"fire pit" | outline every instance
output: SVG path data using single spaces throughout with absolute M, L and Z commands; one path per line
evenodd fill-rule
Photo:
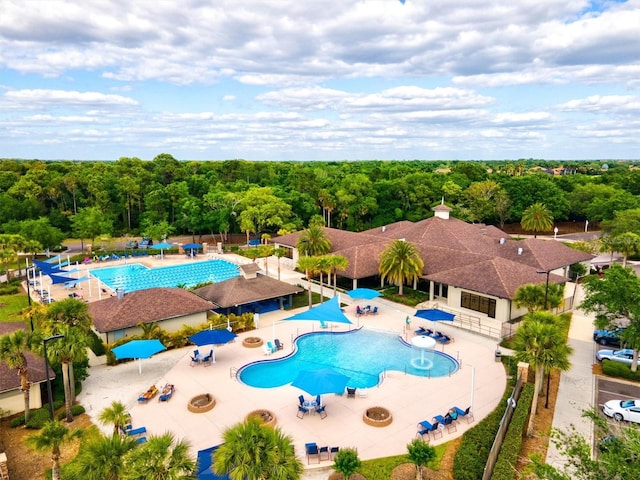
M 207 393 L 198 395 L 190 399 L 187 406 L 189 411 L 193 413 L 203 413 L 209 411 L 213 409 L 216 403 L 215 399 L 212 394 Z
M 274 413 L 268 410 L 262 409 L 258 409 L 260 410 L 255 410 L 246 415 L 245 421 L 252 417 L 259 419 L 264 425 L 269 426 L 275 426 L 276 422 L 276 417 Z
M 261 338 L 257 337 L 248 337 L 243 340 L 242 344 L 244 347 L 251 348 L 255 348 L 260 347 L 263 345 L 263 341 Z
M 363 415 L 363 421 L 367 424 L 371 426 L 378 427 L 383 427 L 387 426 L 392 423 L 393 418 L 389 410 L 385 408 L 376 406 L 368 408 Z

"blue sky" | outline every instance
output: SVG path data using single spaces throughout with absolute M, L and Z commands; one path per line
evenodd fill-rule
M 181 0 L 100 0 L 68 1 L 46 0 L 0 0 L 0 158 L 112 160 L 122 157 L 152 158 L 164 152 L 180 160 L 215 160 L 237 158 L 256 160 L 466 159 L 640 159 L 640 0 L 620 1 L 544 0 L 493 1 L 479 0 L 360 0 L 268 0 Z

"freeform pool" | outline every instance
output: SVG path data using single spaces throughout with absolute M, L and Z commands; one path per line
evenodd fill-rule
M 121 288 L 126 292 L 162 287 L 177 287 L 184 286 L 191 288 L 199 284 L 210 282 L 217 283 L 238 276 L 240 272 L 238 266 L 223 260 L 215 259 L 213 260 L 188 263 L 180 265 L 151 268 L 141 264 L 135 264 L 123 265 L 92 270 L 91 274 L 113 290 Z
M 418 376 L 436 377 L 454 374 L 459 368 L 458 362 L 449 355 L 431 350 L 423 352 L 408 345 L 396 334 L 371 330 L 360 329 L 344 333 L 319 332 L 302 335 L 295 340 L 296 346 L 293 354 L 280 359 L 259 361 L 243 366 L 238 373 L 239 380 L 248 385 L 259 388 L 273 388 L 291 383 L 300 371 L 330 367 L 350 377 L 349 386 L 357 388 L 368 388 L 378 385 L 381 372 L 395 370 Z

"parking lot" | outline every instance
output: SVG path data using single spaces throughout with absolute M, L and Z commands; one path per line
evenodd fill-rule
M 610 400 L 618 399 L 622 400 L 627 399 L 640 399 L 640 384 L 621 380 L 615 380 L 603 377 L 597 376 L 596 391 L 596 403 L 600 412 L 603 404 Z

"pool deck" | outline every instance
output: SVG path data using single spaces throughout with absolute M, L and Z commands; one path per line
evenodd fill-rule
M 259 328 L 242 334 L 232 343 L 215 348 L 216 363 L 210 366 L 190 366 L 193 346 L 161 353 L 142 362 L 142 374 L 138 370 L 138 362 L 130 362 L 114 366 L 94 365 L 78 399 L 97 423 L 98 414 L 114 400 L 123 402 L 132 414 L 134 428 L 144 426 L 151 435 L 172 432 L 175 437 L 189 441 L 194 457 L 197 451 L 221 443 L 224 429 L 242 421 L 250 411 L 266 408 L 275 414 L 278 427 L 293 439 L 296 451 L 308 470 L 303 478 L 327 478 L 331 461 L 318 462 L 315 456 L 308 466 L 303 444 L 314 441 L 320 446 L 355 447 L 361 460 L 406 453 L 406 446 L 416 435 L 417 423 L 439 414 L 444 415 L 451 406 L 467 407 L 472 403 L 476 423 L 491 412 L 500 401 L 506 384 L 506 375 L 502 364 L 495 361 L 495 340 L 457 329 L 444 322 L 436 323 L 413 318 L 410 330 L 405 333 L 405 320 L 415 309 L 383 300 L 355 301 L 341 294 L 341 302 L 349 304 L 343 309 L 354 325 L 329 324 L 332 331 L 343 331 L 360 326 L 395 332 L 410 342 L 416 328 L 421 325 L 442 331 L 455 339 L 454 343 L 436 347 L 460 361 L 461 369 L 452 376 L 430 379 L 393 371 L 387 372 L 381 384 L 366 391 L 366 397 L 349 398 L 334 394 L 322 396 L 328 416 L 322 420 L 319 415 L 308 415 L 301 419 L 297 418 L 297 398 L 303 392 L 289 385 L 270 389 L 249 387 L 236 380 L 235 371 L 247 363 L 291 354 L 292 339 L 303 333 L 322 330 L 316 321 L 283 321 L 298 311 L 277 311 L 260 315 Z M 271 340 L 274 335 L 284 343 L 284 350 L 267 357 L 261 348 L 245 348 L 241 341 L 249 335 Z M 380 406 L 389 409 L 394 419 L 389 426 L 378 428 L 365 424 L 361 418 L 366 408 Z M 157 397 L 146 403 L 137 403 L 138 396 L 154 384 L 160 388 L 168 382 L 176 387 L 170 402 L 159 402 Z M 186 405 L 193 396 L 210 392 L 216 399 L 216 406 L 206 413 L 190 413 Z M 430 440 L 434 446 L 460 436 L 472 425 L 461 419 L 457 424 L 457 431 L 450 433 L 445 430 L 440 438 Z M 145 258 L 143 262 L 149 266 L 182 263 L 187 260 L 183 258 Z M 379 314 L 355 317 L 355 304 L 379 306 Z M 282 270 L 282 281 L 304 283 L 297 272 Z M 53 298 L 62 298 L 70 291 L 56 285 L 52 291 Z M 88 301 L 96 300 L 97 289 L 94 285 Z M 247 263 L 228 254 L 219 258 Z M 276 262 L 269 266 L 270 276 L 276 275 Z M 109 426 L 102 426 L 104 433 L 110 432 Z M 325 286 L 325 295 L 332 291 Z M 85 285 L 82 293 L 89 293 Z

